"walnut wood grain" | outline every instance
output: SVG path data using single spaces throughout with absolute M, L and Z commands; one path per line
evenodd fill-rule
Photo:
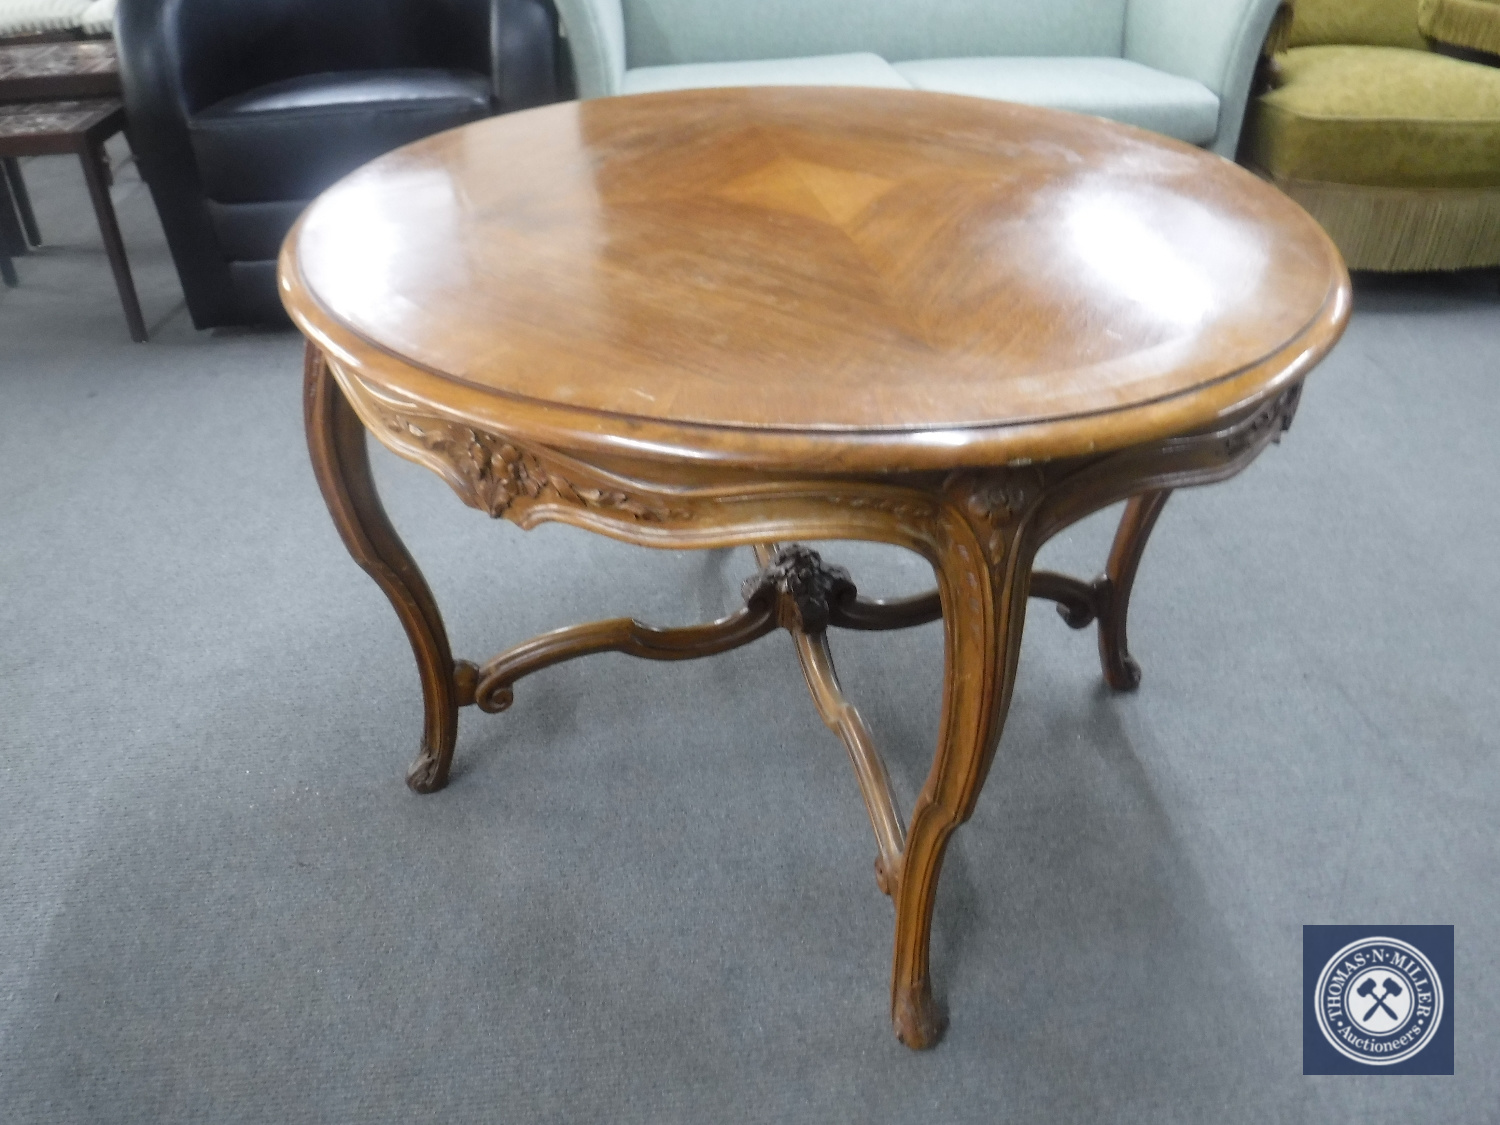
M 795 629 L 793 637 L 800 665 L 813 702 L 824 724 L 837 735 L 846 747 L 876 839 L 877 855 L 875 866 L 877 884 L 883 893 L 892 896 L 896 894 L 902 872 L 906 830 L 892 789 L 888 770 L 869 730 L 858 710 L 845 696 L 838 679 L 826 632 L 810 633 Z
M 583 656 L 616 651 L 639 658 L 661 661 L 690 660 L 726 652 L 752 642 L 778 629 L 774 606 L 751 606 L 704 625 L 675 628 L 653 627 L 627 617 L 565 628 L 535 637 L 503 652 L 480 667 L 473 700 L 481 710 L 498 714 L 513 705 L 513 686 L 519 679 L 548 667 Z
M 308 347 L 305 368 L 304 405 L 307 439 L 315 475 L 338 531 L 351 555 L 385 592 L 407 632 L 420 673 L 425 709 L 424 733 L 418 755 L 407 774 L 407 785 L 419 792 L 434 792 L 446 784 L 457 732 L 458 706 L 455 667 L 441 614 L 421 572 L 388 519 L 371 475 L 364 428 L 340 391 L 320 353 Z
M 796 544 L 784 545 L 772 543 L 754 545 L 755 557 L 763 570 L 743 586 L 747 600 L 755 604 L 770 593 L 777 621 L 791 632 L 803 676 L 821 720 L 841 739 L 849 755 L 877 842 L 876 880 L 882 892 L 893 897 L 901 875 L 906 831 L 891 785 L 888 770 L 860 713 L 842 692 L 825 632 L 833 616 L 858 603 L 856 590 L 844 568 L 824 563 L 816 552 Z
M 829 622 L 832 626 L 858 631 L 880 631 L 906 628 L 925 624 L 941 619 L 941 602 L 936 589 L 923 594 L 900 598 L 880 599 L 857 597 L 843 601 L 831 607 Z
M 1051 598 L 1075 627 L 1098 620 L 1105 676 L 1118 688 L 1138 682 L 1125 634 L 1129 596 L 1148 536 L 1168 492 L 1237 474 L 1292 423 L 1303 380 L 1341 334 L 1349 312 L 1348 276 L 1326 235 L 1275 190 L 1215 156 L 1096 119 L 969 99 L 897 91 L 746 89 L 606 99 L 513 114 L 434 137 L 375 161 L 310 206 L 284 245 L 280 273 L 284 303 L 310 342 L 310 442 L 326 498 L 354 556 L 381 582 L 407 626 L 423 677 L 432 757 L 445 770 L 459 703 L 502 703 L 517 673 L 605 648 L 674 660 L 745 642 L 776 622 L 790 629 L 818 712 L 846 744 L 876 833 L 880 881 L 896 906 L 890 1013 L 897 1035 L 912 1048 L 932 1045 L 945 1024 L 929 966 L 933 904 L 947 842 L 974 807 L 995 757 L 1015 678 L 1028 596 Z M 642 545 L 672 549 L 757 545 L 762 563 L 743 614 L 686 630 L 655 630 L 626 619 L 559 631 L 500 655 L 482 673 L 452 661 L 435 606 L 373 496 L 354 417 L 390 449 L 440 474 L 467 505 L 526 529 L 553 520 Z M 900 628 L 941 618 L 944 635 L 943 701 L 935 757 L 905 825 L 868 729 L 838 684 L 826 628 Z M 889 543 L 921 554 L 936 574 L 936 594 L 884 601 L 859 598 L 850 577 L 794 551 L 777 555 L 770 545 L 836 539 Z M 1077 519 L 1130 500 L 1103 576 L 1092 583 L 1032 569 L 1038 548 Z
M 1148 539 L 1162 510 L 1171 494 L 1170 490 L 1159 490 L 1133 497 L 1127 504 L 1107 561 L 1105 574 L 1095 581 L 1099 621 L 1098 639 L 1101 663 L 1106 681 L 1113 690 L 1134 692 L 1142 679 L 1140 667 L 1129 653 L 1127 631 L 1128 608 L 1136 574 Z
M 799 544 L 784 545 L 756 545 L 755 552 L 762 569 L 742 584 L 742 594 L 749 605 L 766 604 L 774 607 L 778 624 L 795 632 L 821 633 L 825 631 L 836 608 L 855 597 L 857 591 L 846 568 L 825 563 L 817 552 Z
M 1030 596 L 1055 601 L 1059 614 L 1070 627 L 1080 630 L 1097 619 L 1098 612 L 1097 593 L 1092 583 L 1085 583 L 1073 577 L 1045 571 L 1037 571 L 1032 574 Z
M 895 465 L 941 470 L 1097 452 L 1203 426 L 1259 396 L 1272 378 L 1288 386 L 1345 314 L 1347 301 L 1338 254 L 1299 207 L 1236 166 L 1186 145 L 1076 115 L 972 99 L 901 91 L 765 89 L 703 91 L 568 103 L 496 118 L 412 144 L 349 177 L 309 208 L 287 245 L 294 258 L 282 274 L 290 307 L 320 306 L 316 332 L 381 341 L 383 361 L 350 343 L 360 371 L 421 401 L 442 401 L 495 433 L 513 428 L 557 446 L 604 455 L 673 449 L 702 463 L 884 471 Z
M 829 624 L 849 630 L 880 631 L 913 627 L 939 620 L 942 612 L 939 594 L 934 590 L 919 595 L 890 599 L 853 598 L 831 607 Z M 1083 628 L 1097 618 L 1098 595 L 1095 585 L 1069 576 L 1046 571 L 1034 571 L 1031 576 L 1030 596 L 1057 602 L 1059 613 L 1072 628 Z

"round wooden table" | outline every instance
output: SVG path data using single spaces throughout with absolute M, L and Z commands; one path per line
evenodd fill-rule
M 1125 640 L 1129 594 L 1146 539 L 1171 489 L 1220 480 L 1241 470 L 1290 425 L 1303 379 L 1339 337 L 1351 307 L 1347 273 L 1331 242 L 1300 208 L 1229 161 L 1151 134 L 1079 115 L 905 90 L 777 88 L 682 92 L 557 105 L 473 124 L 395 151 L 343 180 L 312 205 L 288 237 L 279 267 L 284 303 L 308 340 L 305 398 L 309 450 L 326 502 L 351 553 L 387 593 L 411 639 L 425 694 L 425 734 L 408 784 L 427 793 L 446 783 L 460 707 L 505 710 L 519 677 L 562 660 L 606 650 L 671 661 L 726 651 L 783 627 L 791 631 L 818 711 L 846 744 L 875 830 L 877 882 L 896 908 L 891 1010 L 897 1035 L 912 1048 L 932 1044 L 946 1021 L 929 985 L 928 950 L 935 888 L 949 835 L 971 815 L 996 749 L 1012 689 L 1028 596 L 1051 599 L 1075 628 L 1096 621 L 1105 679 L 1122 691 L 1139 683 Z M 438 605 L 384 513 L 370 475 L 365 434 L 443 476 L 467 504 L 527 528 L 552 519 L 643 545 L 676 549 L 754 545 L 762 569 L 745 583 L 746 607 L 717 623 L 662 630 L 626 618 L 555 631 L 478 664 L 453 660 Z M 892 629 L 942 618 L 946 637 L 943 700 L 936 757 L 906 826 L 864 722 L 837 687 L 827 628 Z M 860 598 L 849 575 L 794 540 L 854 539 L 896 544 L 924 555 L 936 573 L 936 591 L 890 602 Z M 1119 500 L 1129 500 L 1103 575 L 1091 582 L 1032 569 L 1037 548 L 1071 522 Z

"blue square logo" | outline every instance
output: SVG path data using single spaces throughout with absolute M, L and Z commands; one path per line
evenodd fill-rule
M 1454 1071 L 1453 926 L 1334 926 L 1308 925 L 1304 927 L 1304 1075 L 1359 1074 L 1409 1074 L 1452 1075 Z

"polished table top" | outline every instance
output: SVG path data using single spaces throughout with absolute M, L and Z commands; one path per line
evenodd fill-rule
M 1059 456 L 1108 449 L 1200 426 L 1299 377 L 1347 313 L 1348 280 L 1336 250 L 1310 218 L 1282 195 L 1227 160 L 1155 135 L 1078 115 L 962 97 L 892 90 L 758 88 L 698 91 L 570 103 L 500 117 L 435 136 L 374 161 L 321 196 L 289 236 L 283 258 L 284 297 L 301 326 L 355 371 L 405 395 L 566 446 L 758 464 L 834 464 L 853 469 L 920 468 Z

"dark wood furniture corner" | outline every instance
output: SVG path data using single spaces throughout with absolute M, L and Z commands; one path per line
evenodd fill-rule
M 117 51 L 113 42 L 107 41 L 76 41 L 18 45 L 0 43 L 0 100 L 32 102 L 117 97 L 122 93 Z
M 709 656 L 787 628 L 820 717 L 844 741 L 875 834 L 877 885 L 896 905 L 890 1017 L 903 1043 L 930 1046 L 946 1021 L 930 985 L 929 940 L 936 887 L 948 838 L 971 814 L 995 757 L 1014 682 L 1028 598 L 1051 599 L 1075 629 L 1097 622 L 1102 671 L 1112 688 L 1131 691 L 1141 680 L 1125 634 L 1130 594 L 1148 537 L 1172 490 L 1237 474 L 1291 424 L 1304 378 L 1340 335 L 1350 307 L 1348 276 L 1326 235 L 1286 198 L 1229 162 L 1153 135 L 1077 115 L 902 90 L 705 90 L 573 103 L 482 122 L 410 146 L 370 164 L 313 203 L 284 244 L 280 272 L 286 306 L 308 339 L 304 402 L 311 461 L 346 547 L 386 592 L 412 643 L 425 698 L 425 732 L 407 783 L 424 794 L 446 784 L 461 708 L 506 711 L 521 677 L 560 661 L 609 650 L 661 661 Z M 553 519 L 648 547 L 755 547 L 742 610 L 703 626 L 664 630 L 626 618 L 567 628 L 524 642 L 482 663 L 454 659 L 436 600 L 384 512 L 369 469 L 366 434 L 445 478 L 467 505 L 527 528 Z M 829 629 L 893 629 L 941 619 L 945 636 L 943 699 L 936 754 L 917 803 L 904 818 L 870 732 L 837 683 Z M 932 564 L 937 589 L 899 600 L 873 600 L 797 540 L 870 540 L 914 550 Z M 1103 575 L 1092 581 L 1032 569 L 1039 546 L 1080 517 L 1127 500 Z
M 0 225 L 8 229 L 18 216 L 25 238 L 18 243 L 13 230 L 0 229 L 0 237 L 19 253 L 42 242 L 17 159 L 21 157 L 62 154 L 78 156 L 132 340 L 145 342 L 147 333 L 109 191 L 111 176 L 103 151 L 104 142 L 125 128 L 125 111 L 118 97 L 120 86 L 118 62 L 113 42 L 78 41 L 0 47 L 0 171 L 12 200 L 0 199 Z

